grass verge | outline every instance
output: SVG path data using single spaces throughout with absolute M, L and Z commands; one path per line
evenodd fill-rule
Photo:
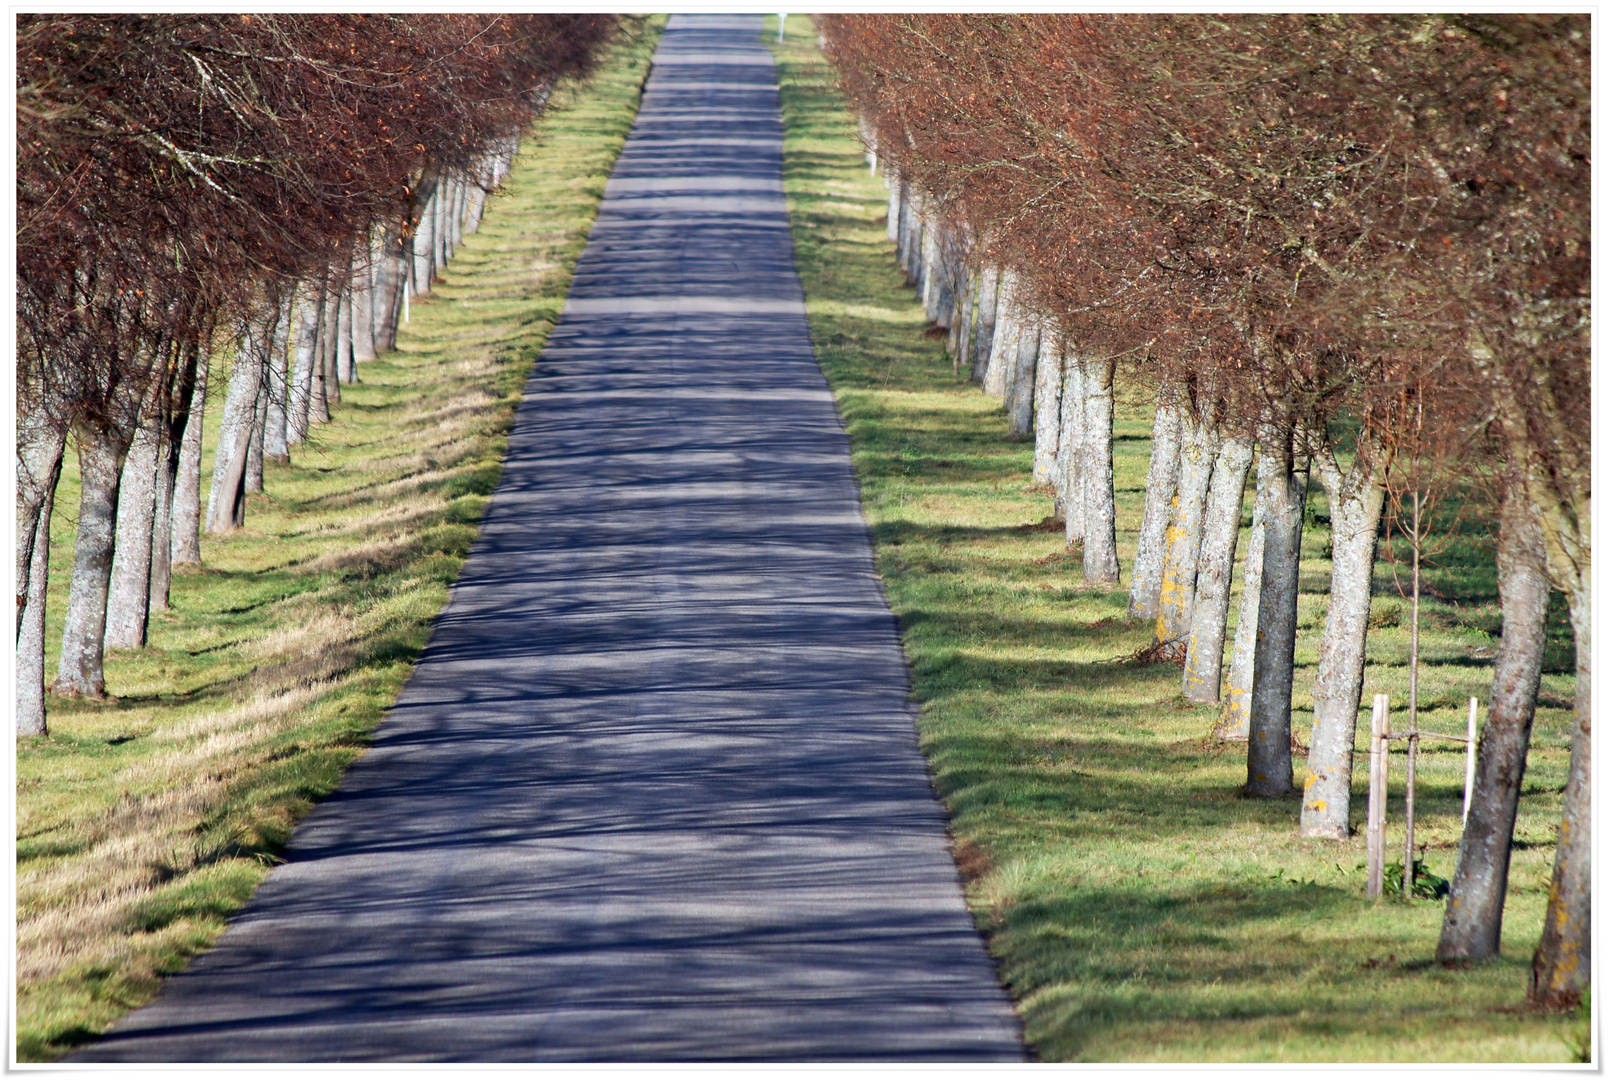
M 1215 709 L 1184 703 L 1177 666 L 1129 667 L 1116 660 L 1148 643 L 1150 629 L 1125 618 L 1126 593 L 1082 587 L 1079 559 L 1044 522 L 1052 502 L 1030 484 L 1031 444 L 1008 441 L 1003 411 L 973 385 L 957 379 L 896 268 L 885 230 L 886 190 L 868 167 L 805 16 L 792 16 L 780 46 L 787 197 L 817 353 L 845 419 L 886 592 L 901 623 L 920 709 L 920 741 L 951 814 L 954 843 L 973 910 L 1042 1058 L 1080 1061 L 1570 1061 L 1572 1020 L 1524 1010 L 1525 975 L 1542 921 L 1567 758 L 1573 683 L 1566 631 L 1559 623 L 1543 685 L 1520 813 L 1501 959 L 1464 971 L 1433 964 L 1441 903 L 1364 900 L 1361 837 L 1339 844 L 1296 836 L 1297 802 L 1242 798 L 1244 749 L 1211 741 Z M 1469 695 L 1486 698 L 1499 616 L 1490 553 L 1472 525 L 1439 555 L 1425 609 L 1422 726 L 1455 734 Z M 1420 765 L 1419 832 L 1431 871 L 1450 877 L 1460 830 L 1462 749 L 1428 743 Z M 1326 501 L 1316 493 L 1304 538 L 1296 706 L 1304 743 L 1328 578 Z M 1117 413 L 1115 453 L 1119 548 L 1125 573 L 1131 564 L 1150 444 L 1144 402 L 1127 400 Z M 1365 691 L 1406 700 L 1407 613 L 1385 565 L 1376 578 L 1379 627 L 1371 633 Z M 1401 765 L 1396 766 L 1393 811 L 1399 821 Z
M 333 417 L 286 466 L 268 465 L 265 495 L 251 496 L 243 532 L 204 540 L 204 566 L 176 574 L 171 609 L 153 617 L 148 648 L 107 656 L 108 702 L 49 700 L 51 735 L 17 744 L 17 1059 L 45 1062 L 94 1037 L 212 942 L 270 869 L 296 821 L 337 784 L 404 683 L 478 531 L 480 516 L 499 478 L 506 434 L 527 376 L 557 318 L 610 171 L 630 129 L 663 16 L 629 26 L 591 80 L 562 88 L 525 141 L 511 176 L 430 295 L 413 304 L 397 350 L 361 367 L 359 384 L 344 387 Z M 52 525 L 51 649 L 59 648 L 78 496 L 74 461 L 67 462 Z M 206 415 L 206 446 L 215 447 L 220 406 Z

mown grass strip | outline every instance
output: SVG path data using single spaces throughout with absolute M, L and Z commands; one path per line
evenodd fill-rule
M 269 870 L 296 821 L 334 787 L 404 683 L 478 531 L 480 516 L 499 478 L 507 431 L 526 379 L 559 313 L 609 173 L 630 129 L 663 17 L 631 24 L 591 80 L 562 88 L 523 146 L 512 175 L 430 295 L 413 304 L 397 350 L 365 365 L 311 445 L 295 449 L 291 466 L 268 465 L 267 495 L 251 497 L 244 532 L 204 542 L 205 567 L 176 575 L 172 609 L 153 618 L 149 648 L 112 654 L 107 663 L 108 702 L 49 701 L 51 735 L 17 745 L 18 1060 L 47 1061 L 104 1030 L 119 1014 L 153 997 L 161 979 L 213 941 Z M 50 642 L 58 648 L 78 495 L 73 461 L 68 462 L 54 518 Z M 216 445 L 220 406 L 206 416 L 207 453 Z
M 1052 512 L 1049 495 L 1030 486 L 1030 445 L 1006 440 L 1003 411 L 952 371 L 897 270 L 884 231 L 886 190 L 867 165 L 805 17 L 791 16 L 781 46 L 786 188 L 816 349 L 848 428 L 882 578 L 900 621 L 921 707 L 920 738 L 946 803 L 971 905 L 1042 1057 L 1086 1061 L 1568 1061 L 1574 1022 L 1523 1010 L 1525 975 L 1541 924 L 1567 755 L 1573 682 L 1562 623 L 1547 667 L 1514 853 L 1502 959 L 1468 971 L 1447 971 L 1432 962 L 1442 905 L 1364 900 L 1361 842 L 1302 841 L 1295 833 L 1297 802 L 1243 799 L 1244 749 L 1211 743 L 1215 710 L 1183 703 L 1176 666 L 1127 667 L 1115 659 L 1148 644 L 1150 628 L 1125 619 L 1126 593 L 1086 589 L 1059 532 L 1036 527 Z M 1473 527 L 1438 558 L 1426 611 L 1423 726 L 1456 733 L 1469 695 L 1487 696 L 1498 615 L 1489 551 Z M 1431 870 L 1450 877 L 1460 830 L 1462 749 L 1427 742 L 1420 766 L 1419 833 Z M 1317 495 L 1304 541 L 1296 708 L 1304 742 L 1328 577 L 1326 501 Z M 1125 575 L 1131 564 L 1149 448 L 1146 403 L 1133 396 L 1118 413 L 1116 440 L 1119 547 Z M 1406 606 L 1385 597 L 1371 637 L 1366 690 L 1406 700 Z M 1394 772 L 1392 844 L 1399 844 L 1400 766 Z M 1394 596 L 1389 567 L 1382 566 L 1375 587 Z

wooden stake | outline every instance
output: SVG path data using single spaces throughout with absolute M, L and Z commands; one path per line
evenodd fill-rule
M 1377 693 L 1374 697 L 1371 729 L 1367 843 L 1368 858 L 1366 896 L 1377 899 L 1382 893 L 1383 879 L 1386 796 L 1388 776 L 1388 695 Z
M 1471 696 L 1469 703 L 1465 772 L 1465 785 L 1463 802 L 1462 821 L 1465 827 L 1471 802 L 1475 774 L 1477 698 Z

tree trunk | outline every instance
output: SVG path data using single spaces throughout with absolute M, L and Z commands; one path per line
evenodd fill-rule
M 913 237 L 918 227 L 918 219 L 914 201 L 915 193 L 908 181 L 900 180 L 900 205 L 896 239 L 896 265 L 905 274 L 907 285 L 912 279 L 912 245 Z
M 1068 545 L 1082 541 L 1085 533 L 1084 513 L 1083 478 L 1081 471 L 1081 434 L 1083 429 L 1085 396 L 1084 362 L 1073 343 L 1063 342 L 1063 382 L 1061 396 L 1060 423 L 1054 477 L 1056 492 L 1055 514 L 1065 523 L 1065 540 Z
M 463 177 L 455 175 L 452 179 L 447 234 L 447 259 L 454 257 L 462 239 L 462 226 L 465 192 L 465 182 Z
M 243 325 L 237 341 L 233 368 L 230 375 L 215 460 L 206 527 L 209 533 L 227 533 L 244 525 L 246 497 L 245 473 L 259 395 L 262 388 L 264 354 L 268 329 L 255 318 Z
M 307 439 L 312 421 L 318 412 L 313 405 L 322 375 L 318 355 L 323 335 L 321 295 L 316 287 L 305 284 L 299 289 L 300 297 L 296 304 L 296 352 L 288 386 L 289 398 L 287 413 L 287 445 L 299 445 Z
M 1155 619 L 1159 612 L 1159 599 L 1164 571 L 1168 528 L 1175 500 L 1179 468 L 1179 454 L 1183 413 L 1169 402 L 1167 387 L 1163 387 L 1162 395 L 1156 410 L 1145 496 L 1145 504 L 1132 571 L 1128 615 L 1135 618 Z
M 160 416 L 153 416 L 141 422 L 125 456 L 119 486 L 113 554 L 103 641 L 105 648 L 142 648 L 146 645 L 159 452 L 161 447 Z
M 17 513 L 18 547 L 16 677 L 17 702 L 16 731 L 20 737 L 47 734 L 44 694 L 45 666 L 45 620 L 49 565 L 50 521 L 64 456 L 66 428 L 40 409 L 19 410 Z
M 1008 392 L 1006 396 L 1008 438 L 1023 439 L 1033 432 L 1033 404 L 1036 368 L 1046 334 L 1041 321 L 1020 342 Z
M 173 499 L 172 519 L 171 562 L 176 565 L 197 565 L 201 563 L 199 494 L 203 448 L 203 423 L 209 388 L 210 349 L 204 339 L 199 343 L 194 389 L 180 447 Z
M 1194 601 L 1183 681 L 1183 696 L 1190 701 L 1212 704 L 1219 702 L 1224 639 L 1246 481 L 1253 453 L 1251 443 L 1230 437 L 1224 439 L 1212 471 L 1203 523 Z
M 1377 481 L 1384 460 L 1382 447 L 1373 446 L 1344 475 L 1331 449 L 1315 455 L 1321 482 L 1329 492 L 1333 550 L 1329 600 L 1314 691 L 1314 722 L 1300 818 L 1300 833 L 1305 836 L 1344 839 L 1350 836 L 1350 801 L 1356 722 L 1361 699 L 1377 534 L 1384 493 Z
M 1191 627 L 1202 527 L 1212 471 L 1219 449 L 1220 441 L 1214 418 L 1208 410 L 1199 420 L 1183 416 L 1177 487 L 1172 517 L 1168 530 L 1161 584 L 1158 595 L 1154 642 L 1159 643 L 1187 641 Z
M 1084 527 L 1083 567 L 1085 584 L 1116 585 L 1121 580 L 1116 548 L 1113 457 L 1113 392 L 1115 360 L 1109 359 L 1086 361 L 1082 367 L 1085 396 L 1082 428 L 1084 453 L 1080 468 L 1084 498 Z
M 172 524 L 173 500 L 179 447 L 171 443 L 168 433 L 165 429 L 158 452 L 155 476 L 154 512 L 151 545 L 151 562 L 147 603 L 148 611 L 166 610 L 170 607 Z
M 464 228 L 465 234 L 476 234 L 485 212 L 488 193 L 484 184 L 484 175 L 481 166 L 477 166 L 473 182 L 469 185 Z
M 1297 462 L 1291 433 L 1269 432 L 1262 440 L 1263 451 L 1258 470 L 1257 500 L 1262 504 L 1264 539 L 1248 733 L 1248 794 L 1269 797 L 1284 796 L 1294 791 L 1290 744 L 1290 722 L 1299 575 L 1300 544 L 1307 483 L 1307 464 Z
M 359 364 L 375 359 L 374 271 L 376 266 L 375 245 L 371 244 L 356 258 L 351 287 L 353 324 L 352 335 L 352 382 L 360 381 Z
M 128 442 L 115 431 L 115 425 L 85 425 L 78 432 L 81 490 L 78 528 L 75 542 L 73 571 L 57 679 L 51 691 L 62 696 L 105 697 L 103 655 L 109 585 L 111 577 L 120 474 Z
M 434 214 L 432 228 L 434 273 L 431 280 L 442 275 L 445 269 L 451 254 L 449 239 L 449 225 L 452 179 L 446 176 L 437 189 L 434 201 Z
M 412 287 L 414 297 L 426 294 L 434 275 L 434 203 L 439 186 L 431 189 L 418 213 L 418 223 L 412 239 Z
M 923 241 L 924 263 L 926 267 L 923 289 L 924 306 L 928 320 L 941 327 L 945 327 L 953 302 L 953 296 L 948 254 L 947 232 L 936 218 Z
M 326 422 L 330 420 L 329 406 L 341 400 L 339 385 L 341 339 L 340 334 L 340 312 L 344 293 L 337 278 L 325 292 L 324 303 L 323 375 L 322 384 L 325 408 L 324 414 L 320 419 Z
M 1035 445 L 1032 477 L 1035 484 L 1053 484 L 1061 421 L 1061 398 L 1063 379 L 1063 338 L 1053 322 L 1046 327 L 1041 355 L 1036 367 L 1034 391 Z
M 1013 271 L 1004 270 L 999 288 L 998 314 L 990 343 L 990 353 L 983 379 L 984 392 L 997 400 L 1003 399 L 1012 359 L 1018 346 L 1025 315 L 1017 303 L 1017 284 Z
M 246 493 L 261 493 L 264 489 L 264 452 L 266 437 L 266 426 L 272 377 L 270 371 L 272 363 L 272 356 L 265 356 L 262 375 L 263 385 L 259 387 L 252 424 L 244 483 Z
M 1435 957 L 1444 962 L 1488 959 L 1499 952 L 1512 842 L 1543 662 L 1549 586 L 1544 572 L 1545 554 L 1541 533 L 1518 478 L 1510 473 L 1503 485 L 1496 561 L 1502 616 L 1502 627 L 1485 724 L 1480 734 L 1473 789 Z
M 969 325 L 969 312 L 974 298 L 972 276 L 964 262 L 957 260 L 952 269 L 952 299 L 948 317 L 945 323 L 949 331 L 945 347 L 953 360 L 953 372 L 957 375 L 964 359 L 962 355 Z
M 896 244 L 899 238 L 899 226 L 902 207 L 902 192 L 903 188 L 897 168 L 891 164 L 884 170 L 884 180 L 889 192 L 886 225 L 887 240 Z
M 1575 638 L 1576 662 L 1575 724 L 1571 745 L 1570 766 L 1564 793 L 1564 809 L 1559 827 L 1546 916 L 1540 941 L 1532 959 L 1528 1000 L 1551 1009 L 1571 1009 L 1577 1006 L 1590 983 L 1591 857 L 1591 765 L 1590 650 L 1591 638 L 1588 563 L 1584 590 L 1571 590 L 1570 616 Z
M 402 284 L 405 274 L 400 235 L 392 224 L 381 229 L 376 257 L 375 295 L 373 303 L 374 313 L 374 352 L 378 353 L 394 349 L 401 311 Z
M 999 313 L 1001 271 L 996 267 L 988 267 L 983 270 L 979 290 L 975 337 L 972 347 L 972 380 L 981 383 L 985 380 Z
M 281 464 L 289 463 L 288 413 L 289 407 L 289 382 L 291 362 L 289 355 L 289 338 L 293 307 L 288 297 L 279 311 L 266 368 L 265 422 L 262 454 L 265 458 Z
M 1254 509 L 1242 581 L 1242 595 L 1225 702 L 1220 714 L 1216 736 L 1226 740 L 1243 741 L 1249 738 L 1249 718 L 1259 611 L 1260 587 L 1265 535 L 1264 504 L 1260 498 L 1253 500 Z
M 336 363 L 337 382 L 349 384 L 355 381 L 354 340 L 354 313 L 350 277 L 341 292 L 338 310 Z

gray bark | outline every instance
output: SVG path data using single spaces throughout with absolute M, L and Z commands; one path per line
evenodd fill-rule
M 1065 537 L 1068 544 L 1082 541 L 1085 533 L 1083 516 L 1084 504 L 1080 446 L 1084 415 L 1084 363 L 1073 344 L 1063 341 L 1061 409 L 1055 468 L 1053 474 L 1056 490 L 1055 514 L 1065 522 Z
M 412 239 L 412 290 L 415 297 L 426 294 L 434 275 L 434 259 L 435 243 L 434 239 L 435 203 L 439 190 L 439 185 L 433 185 L 418 212 L 418 223 Z
M 337 382 L 349 384 L 355 382 L 354 337 L 354 314 L 351 285 L 350 280 L 341 291 L 338 310 L 336 364 Z
M 167 610 L 170 603 L 175 501 L 183 457 L 182 449 L 193 422 L 199 429 L 203 390 L 200 385 L 204 355 L 198 338 L 183 344 L 182 359 L 174 385 L 163 404 L 160 448 L 158 455 L 148 606 L 150 611 Z
M 208 533 L 226 533 L 245 525 L 246 472 L 258 401 L 263 387 L 263 369 L 272 330 L 260 316 L 244 323 L 239 333 L 225 401 L 209 499 L 206 529 Z
M 979 288 L 975 334 L 972 349 L 972 379 L 980 383 L 985 380 L 999 313 L 999 306 L 1001 271 L 996 267 L 986 267 L 982 273 Z
M 1259 608 L 1260 587 L 1265 531 L 1263 515 L 1265 505 L 1259 500 L 1254 500 L 1253 516 L 1243 574 L 1241 602 L 1228 681 L 1228 688 L 1216 733 L 1219 738 L 1238 741 L 1248 740 L 1250 702 L 1253 679 L 1254 658 Z
M 918 237 L 914 244 L 912 254 L 915 278 L 914 285 L 918 299 L 926 310 L 929 286 L 935 270 L 935 261 L 930 254 L 930 246 L 937 241 L 939 234 L 936 215 L 928 210 L 929 200 L 923 192 L 918 202 Z
M 44 694 L 45 668 L 45 625 L 50 543 L 50 520 L 64 455 L 67 428 L 39 409 L 19 410 L 17 513 L 18 545 L 16 677 L 16 733 L 21 737 L 47 734 Z
M 1219 702 L 1223 653 L 1235 557 L 1247 477 L 1253 453 L 1251 443 L 1230 437 L 1224 439 L 1213 467 L 1202 532 L 1183 683 L 1183 695 L 1187 700 L 1203 703 Z
M 1172 405 L 1165 386 L 1155 415 L 1143 513 L 1132 572 L 1128 613 L 1130 617 L 1152 619 L 1157 617 L 1165 563 L 1167 535 L 1174 504 L 1178 478 L 1182 412 Z
M 125 456 L 120 478 L 111 575 L 109 583 L 103 643 L 106 648 L 142 648 L 146 645 L 156 494 L 156 481 L 161 443 L 160 416 L 152 416 L 141 422 Z
M 1343 473 L 1331 449 L 1315 454 L 1315 466 L 1330 498 L 1333 555 L 1328 608 L 1314 689 L 1314 722 L 1300 820 L 1300 833 L 1305 836 L 1345 839 L 1350 835 L 1350 799 L 1357 716 L 1361 700 L 1377 534 L 1384 494 L 1371 463 L 1381 461 L 1381 449 L 1373 446 L 1373 454 L 1359 457 L 1351 469 Z
M 406 271 L 400 235 L 393 225 L 386 225 L 380 233 L 376 267 L 373 307 L 374 315 L 374 351 L 378 353 L 394 349 L 397 332 L 401 316 L 402 292 Z
M 952 267 L 952 295 L 948 318 L 945 324 L 949 331 L 945 347 L 953 359 L 953 370 L 958 373 L 960 366 L 965 363 L 963 343 L 970 325 L 969 315 L 973 300 L 974 283 L 965 263 L 957 259 Z
M 1297 460 L 1290 433 L 1269 432 L 1261 439 L 1262 453 L 1258 468 L 1257 500 L 1261 503 L 1264 526 L 1262 568 L 1248 730 L 1247 793 L 1272 798 L 1294 792 L 1290 744 L 1290 722 L 1299 574 L 1300 544 L 1307 484 L 1307 464 Z
M 165 430 L 159 450 L 155 479 L 154 512 L 151 545 L 151 563 L 148 592 L 148 611 L 166 610 L 170 607 L 172 524 L 173 500 L 179 453 L 179 447 L 171 442 Z
M 1154 642 L 1187 641 L 1191 627 L 1203 521 L 1213 467 L 1218 454 L 1221 440 L 1213 416 L 1205 409 L 1199 419 L 1182 417 L 1177 486 L 1172 516 L 1167 533 L 1161 585 L 1158 594 Z
M 1018 346 L 1025 314 L 1017 302 L 1017 286 L 1014 272 L 1007 269 L 1001 275 L 994 331 L 991 337 L 989 354 L 982 381 L 984 392 L 997 399 L 1002 399 L 1005 392 L 1012 359 Z
M 120 474 L 128 439 L 115 431 L 116 425 L 80 426 L 78 438 L 81 487 L 78 531 L 75 539 L 73 571 L 57 679 L 51 690 L 61 696 L 105 697 L 103 662 L 108 593 L 112 568 Z
M 263 385 L 259 388 L 248 449 L 247 463 L 244 481 L 246 493 L 261 493 L 264 489 L 264 449 L 269 401 L 269 384 L 271 377 L 268 370 L 272 358 L 264 356 Z
M 899 235 L 899 226 L 901 211 L 901 199 L 902 185 L 896 167 L 891 165 L 884 171 L 884 180 L 889 192 L 886 228 L 887 237 L 890 242 L 898 243 Z
M 946 235 L 947 231 L 934 214 L 930 229 L 926 230 L 923 242 L 923 257 L 924 271 L 922 291 L 925 312 L 928 320 L 940 326 L 944 326 L 953 303 L 953 297 L 948 264 Z
M 1084 499 L 1083 521 L 1084 527 L 1083 562 L 1085 584 L 1116 585 L 1121 580 L 1116 548 L 1113 455 L 1113 393 L 1115 360 L 1086 360 L 1083 365 L 1084 402 L 1081 444 L 1083 451 L 1079 469 Z
M 451 199 L 451 177 L 445 177 L 437 189 L 434 200 L 434 211 L 432 227 L 433 255 L 433 267 L 432 282 L 444 272 L 451 253 L 449 243 L 449 206 Z
M 377 264 L 378 243 L 371 243 L 358 257 L 351 285 L 353 329 L 352 382 L 360 381 L 359 364 L 373 360 L 376 354 L 375 345 L 374 275 Z
M 203 423 L 209 388 L 210 350 L 204 340 L 198 346 L 196 382 L 181 442 L 174 488 L 172 516 L 171 560 L 174 565 L 199 565 L 201 561 L 200 530 L 200 481 L 203 450 Z
M 320 384 L 323 396 L 324 412 L 318 419 L 327 423 L 331 418 L 328 406 L 341 400 L 339 387 L 340 347 L 340 311 L 343 291 L 337 278 L 325 291 L 323 322 L 324 335 L 322 343 L 322 379 Z
M 289 339 L 293 305 L 288 298 L 279 312 L 266 369 L 265 421 L 262 453 L 265 458 L 282 464 L 289 463 L 288 421 L 290 369 L 292 365 L 289 347 Z
M 313 404 L 316 382 L 319 378 L 318 352 L 323 335 L 321 298 L 316 286 L 304 284 L 298 288 L 298 298 L 296 304 L 296 347 L 288 381 L 287 444 L 292 446 L 306 442 L 315 411 Z
M 1035 484 L 1045 485 L 1053 483 L 1061 422 L 1061 396 L 1064 377 L 1062 357 L 1065 348 L 1059 331 L 1052 322 L 1045 330 L 1044 343 L 1036 368 L 1034 384 L 1035 449 L 1032 478 Z
M 1528 997 L 1534 1003 L 1555 1009 L 1577 1007 L 1590 982 L 1591 940 L 1591 836 L 1590 593 L 1588 564 L 1584 582 L 1569 582 L 1570 612 L 1576 650 L 1575 724 L 1571 743 L 1570 766 L 1564 792 L 1564 806 L 1558 832 L 1547 910 L 1540 941 L 1532 959 Z
M 1503 486 L 1496 563 L 1503 625 L 1485 722 L 1479 737 L 1473 790 L 1436 953 L 1438 961 L 1480 960 L 1499 954 L 1513 835 L 1543 663 L 1549 585 L 1544 571 L 1545 553 L 1541 531 L 1518 482 L 1511 476 Z
M 1033 404 L 1036 368 L 1046 334 L 1043 322 L 1037 322 L 1028 334 L 1024 334 L 1019 344 L 1006 397 L 1008 436 L 1013 439 L 1023 439 L 1033 432 Z
M 486 163 L 482 160 L 477 163 L 472 182 L 468 186 L 465 216 L 464 233 L 469 234 L 477 233 L 486 208 L 488 193 L 488 169 Z
M 896 240 L 896 263 L 905 276 L 908 284 L 912 279 L 913 259 L 911 249 L 918 232 L 918 219 L 914 202 L 915 193 L 908 181 L 900 180 L 900 204 Z

